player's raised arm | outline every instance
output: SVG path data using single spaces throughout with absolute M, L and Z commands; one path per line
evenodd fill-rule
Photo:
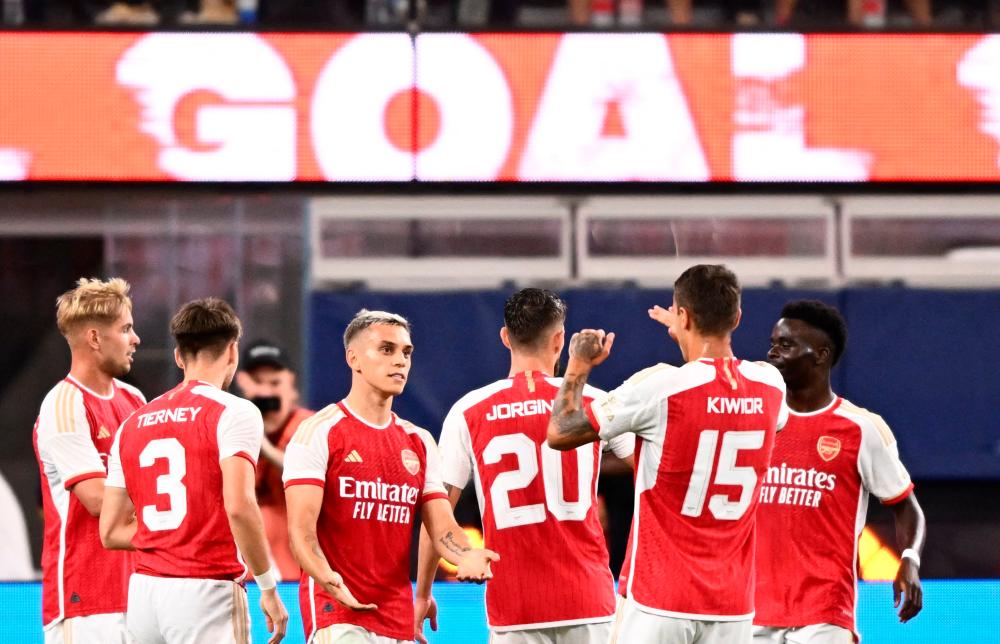
M 598 433 L 585 412 L 583 404 L 583 393 L 590 371 L 605 360 L 609 355 L 615 336 L 614 332 L 606 334 L 603 330 L 586 329 L 573 335 L 570 344 L 570 355 L 563 382 L 553 404 L 553 409 L 548 428 L 548 444 L 551 448 L 563 451 L 573 449 L 581 445 L 599 440 Z
M 906 499 L 890 506 L 894 515 L 897 544 L 901 548 L 902 554 L 900 566 L 893 584 L 894 596 L 894 606 L 898 607 L 899 620 L 905 623 L 917 615 L 922 610 L 922 588 L 919 576 L 920 557 L 925 540 L 926 530 L 924 514 L 914 495 L 910 494 Z
M 479 583 L 492 578 L 491 563 L 500 560 L 500 555 L 490 550 L 473 548 L 466 534 L 455 520 L 449 501 L 439 498 L 433 498 L 424 502 L 421 511 L 424 524 L 438 555 L 458 567 L 457 576 L 460 581 L 473 581 Z

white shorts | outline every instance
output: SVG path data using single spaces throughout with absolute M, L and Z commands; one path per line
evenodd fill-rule
M 126 613 L 106 613 L 65 619 L 44 631 L 44 644 L 123 644 L 127 643 L 126 620 Z
M 752 644 L 752 620 L 726 621 L 711 621 L 677 618 L 652 614 L 640 610 L 633 600 L 620 599 L 614 632 L 610 640 L 612 644 Z
M 535 629 L 528 629 L 498 632 L 491 631 L 489 644 L 607 644 L 611 635 L 613 623 L 609 621 L 598 623 L 569 625 Z
M 136 644 L 182 644 L 225 643 L 248 644 L 250 640 L 250 619 L 246 592 L 243 587 L 232 581 L 217 580 L 155 577 L 134 573 L 130 578 L 126 621 L 129 634 Z
M 785 628 L 753 626 L 753 644 L 854 644 L 854 636 L 852 632 L 839 626 L 828 624 L 818 624 L 801 627 Z
M 414 640 L 399 640 L 375 634 L 360 626 L 349 624 L 333 624 L 315 632 L 308 644 L 399 644 L 410 643 Z

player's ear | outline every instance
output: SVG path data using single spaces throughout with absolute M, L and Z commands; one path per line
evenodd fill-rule
M 816 364 L 830 364 L 833 355 L 832 348 L 828 345 L 825 344 L 815 349 L 814 354 L 816 360 Z
M 238 340 L 233 340 L 227 348 L 228 354 L 227 365 L 238 366 L 239 358 L 239 351 Z
M 93 327 L 88 327 L 82 331 L 83 338 L 88 347 L 95 351 L 99 351 L 101 346 L 101 338 L 100 329 Z
M 742 315 L 742 309 L 738 308 L 734 324 L 732 330 L 735 330 L 739 325 L 741 321 Z
M 182 356 L 178 348 L 174 348 L 174 355 L 175 363 L 180 370 L 185 370 L 185 365 L 183 361 Z
M 510 342 L 509 334 L 508 330 L 506 326 L 502 326 L 499 331 L 500 338 L 502 343 L 508 350 L 512 349 Z
M 357 355 L 353 347 L 349 346 L 346 350 L 345 355 L 345 360 L 349 367 L 353 372 L 361 372 L 357 365 L 358 361 Z
M 565 345 L 565 327 L 560 327 L 553 335 L 551 341 L 552 342 L 551 347 L 554 353 L 561 354 L 562 351 Z

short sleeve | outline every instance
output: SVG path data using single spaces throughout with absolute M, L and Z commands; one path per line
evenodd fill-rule
M 220 460 L 233 456 L 237 456 L 247 459 L 256 467 L 256 463 L 259 456 L 263 435 L 263 423 L 260 411 L 252 404 L 247 401 L 240 400 L 238 404 L 229 405 L 222 414 L 219 420 L 217 434 Z
M 109 454 L 108 465 L 108 474 L 104 485 L 112 487 L 126 488 L 125 478 L 120 456 L 120 441 L 124 425 L 117 432 Z
M 452 407 L 444 421 L 440 437 L 439 448 L 441 464 L 441 476 L 442 482 L 461 489 L 465 488 L 470 480 L 473 466 L 469 430 L 464 413 L 456 407 Z
M 626 433 L 633 433 L 647 438 L 661 428 L 660 415 L 663 397 L 660 384 L 661 376 L 674 369 L 667 365 L 658 365 L 637 373 L 616 389 L 595 399 L 591 404 L 591 413 L 598 426 L 600 438 L 610 443 L 613 439 Z
M 909 473 L 900 460 L 896 441 L 891 431 L 881 417 L 871 414 L 861 420 L 862 438 L 858 465 L 862 483 L 867 490 L 885 504 L 890 505 L 904 500 L 909 495 L 913 488 Z
M 605 443 L 604 451 L 610 451 L 617 457 L 621 459 L 627 458 L 633 455 L 635 448 L 635 443 L 636 435 L 632 433 L 624 433 L 611 439 Z
M 69 489 L 78 482 L 92 478 L 102 478 L 106 476 L 106 469 L 92 438 L 90 425 L 87 419 L 82 393 L 73 385 L 64 382 L 52 390 L 45 398 L 39 415 L 37 433 L 39 450 L 44 460 L 49 462 L 55 468 L 65 488 Z
M 325 487 L 330 451 L 328 439 L 331 420 L 321 421 L 319 413 L 302 422 L 286 447 L 284 455 L 283 480 L 285 488 L 295 485 L 308 484 Z

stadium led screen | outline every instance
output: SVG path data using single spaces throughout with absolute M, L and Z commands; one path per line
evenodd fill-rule
M 1000 36 L 948 35 L 650 34 L 408 34 L 90 33 L 0 33 L 0 180 L 255 181 L 418 181 L 770 182 L 997 181 L 1000 175 Z

